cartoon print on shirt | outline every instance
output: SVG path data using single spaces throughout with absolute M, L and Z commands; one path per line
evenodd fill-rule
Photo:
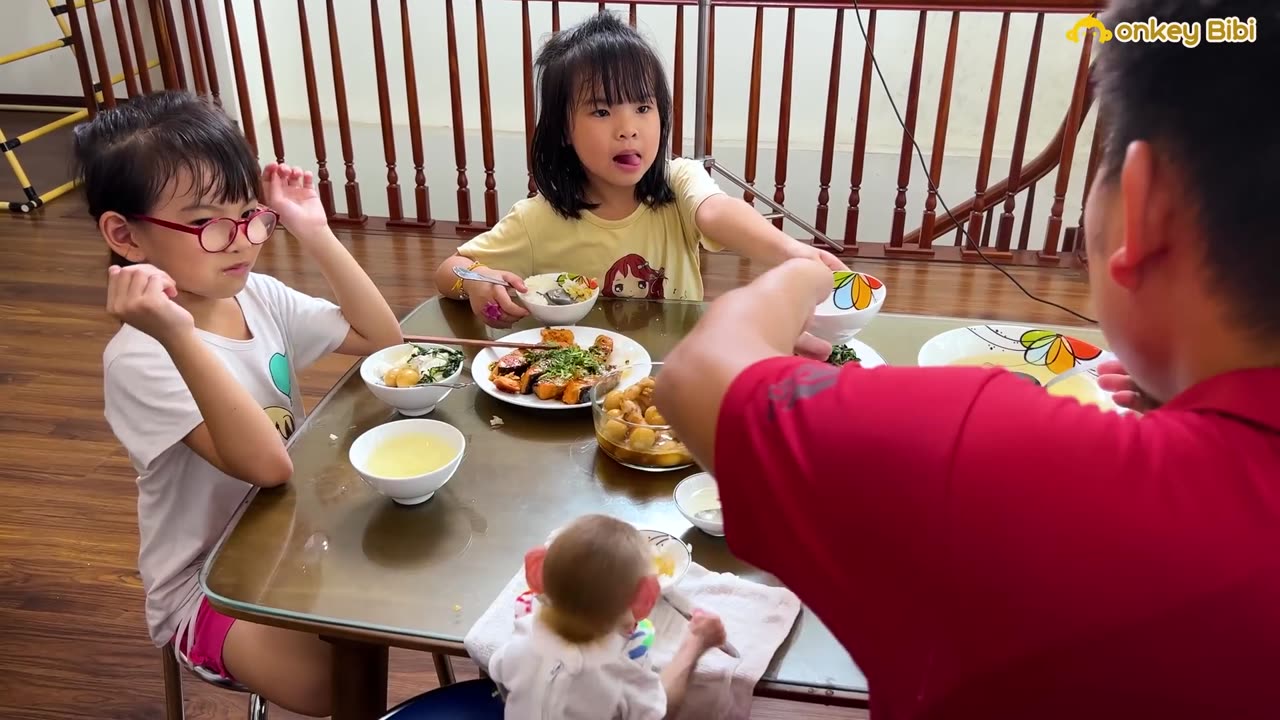
M 618 259 L 607 271 L 603 279 L 602 296 L 612 298 L 638 298 L 660 300 L 665 298 L 665 267 L 655 270 L 643 256 L 633 253 Z
M 780 380 L 769 388 L 768 393 L 770 415 L 775 417 L 778 412 L 791 410 L 797 402 L 817 395 L 836 385 L 841 369 L 825 364 L 802 366 L 789 376 Z
M 291 400 L 292 381 L 288 359 L 284 353 L 276 353 L 270 358 L 268 370 L 274 386 L 287 398 Z M 290 409 L 279 406 L 267 406 L 264 410 L 284 440 L 288 440 L 295 430 L 295 419 Z
M 653 647 L 656 636 L 656 627 L 650 619 L 646 618 L 637 623 L 634 629 L 627 637 L 625 645 L 625 651 L 630 659 L 640 661 Z M 514 607 L 514 618 L 518 620 L 535 612 L 535 606 L 538 601 L 537 595 L 530 590 L 526 590 L 517 597 Z

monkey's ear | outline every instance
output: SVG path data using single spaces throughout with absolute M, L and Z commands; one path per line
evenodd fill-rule
M 544 593 L 543 574 L 543 566 L 547 552 L 546 547 L 538 547 L 527 552 L 524 560 L 526 580 L 530 590 L 534 593 L 540 595 Z
M 634 618 L 637 622 L 648 617 L 656 604 L 661 594 L 660 584 L 656 575 L 646 575 L 638 584 L 630 606 Z

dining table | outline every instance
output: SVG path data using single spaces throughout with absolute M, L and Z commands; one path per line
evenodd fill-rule
M 238 619 L 318 634 L 333 646 L 333 717 L 339 720 L 372 720 L 387 711 L 388 647 L 402 647 L 433 653 L 440 682 L 452 681 L 451 656 L 468 662 L 463 638 L 521 567 L 524 553 L 577 516 L 600 512 L 679 537 L 692 547 L 694 563 L 764 584 L 779 585 L 777 578 L 734 557 L 724 540 L 696 530 L 674 505 L 673 488 L 700 467 L 656 473 L 632 469 L 615 462 L 598 448 L 590 408 L 555 409 L 520 407 L 486 394 L 474 384 L 452 391 L 427 417 L 455 426 L 465 436 L 466 452 L 454 476 L 427 502 L 412 506 L 397 505 L 364 482 L 347 459 L 352 442 L 368 429 L 402 417 L 368 390 L 356 364 L 332 387 L 288 440 L 294 475 L 283 487 L 251 491 L 200 571 L 201 586 L 215 609 Z M 805 702 L 866 707 L 869 682 L 842 645 L 814 614 L 804 608 L 756 688 L 756 695 Z M 708 306 L 701 302 L 600 299 L 578 326 L 610 330 L 634 339 L 658 362 L 688 333 Z M 857 337 L 892 365 L 914 365 L 924 341 L 942 332 L 989 321 L 880 313 Z M 507 331 L 486 327 L 463 302 L 433 297 L 402 319 L 404 334 L 493 340 L 536 324 L 526 320 Z M 1101 345 L 1096 329 L 1070 328 L 1071 335 Z M 482 349 L 467 347 L 464 369 Z

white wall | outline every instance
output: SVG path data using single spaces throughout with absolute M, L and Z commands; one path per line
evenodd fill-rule
M 801 10 L 797 14 L 786 205 L 810 219 L 816 203 L 835 11 Z M 440 0 L 414 0 L 408 3 L 433 213 L 444 220 L 457 217 L 455 196 L 457 171 L 453 150 L 444 3 Z M 941 193 L 952 206 L 971 196 L 1001 18 L 998 13 L 964 13 L 962 20 Z M 525 195 L 521 4 L 510 0 L 484 2 L 500 212 Z M 357 170 L 366 214 L 386 215 L 386 165 L 383 158 L 369 1 L 337 0 L 336 5 Z M 717 9 L 713 136 L 716 156 L 734 172 L 743 172 L 755 12 L 750 8 Z M 316 156 L 312 144 L 296 2 L 262 2 L 287 160 L 314 165 Z M 868 151 L 862 194 L 860 241 L 886 241 L 892 215 L 902 131 L 878 80 L 873 77 Z M 1046 20 L 1026 152 L 1029 160 L 1047 144 L 1067 111 L 1080 48 L 1063 37 L 1076 17 L 1050 14 Z M 852 12 L 846 12 L 836 153 L 831 190 L 831 234 L 842 234 L 864 43 Z M 472 216 L 483 218 L 483 167 L 481 154 L 475 6 L 467 0 L 455 0 Z M 771 196 L 787 10 L 766 10 L 757 185 Z M 400 2 L 379 1 L 403 205 L 411 213 L 413 177 L 400 31 Z M 1035 16 L 1022 13 L 1013 17 L 991 179 L 1007 175 Z M 875 54 L 895 99 L 904 114 L 918 13 L 880 11 Z M 330 173 L 341 182 L 342 168 L 324 0 L 306 0 Z M 929 14 L 916 137 L 925 154 L 930 152 L 951 14 Z M 233 0 L 261 157 L 273 157 L 252 0 Z M 0 68 L 0 92 L 77 93 L 79 85 L 69 51 L 61 51 L 48 67 Z M 223 103 L 239 117 L 221 2 L 204 0 L 217 49 Z M 639 24 L 672 68 L 675 16 L 673 7 L 640 7 Z M 697 12 L 685 9 L 685 154 L 692 152 Z M 1068 221 L 1078 216 L 1085 164 L 1092 135 L 1092 116 L 1079 138 L 1066 209 Z M 50 38 L 58 32 L 41 3 L 33 2 L 15 17 L 29 29 L 17 34 L 11 26 L 0 26 L 0 44 L 14 34 L 29 39 L 43 23 Z M 907 229 L 918 226 L 926 188 L 918 162 L 912 164 Z M 1033 248 L 1041 241 L 1055 177 L 1052 173 L 1037 190 Z M 550 34 L 550 3 L 533 2 L 532 19 L 536 47 Z M 562 25 L 566 27 L 595 12 L 596 2 L 563 2 Z M 340 188 L 334 193 L 340 210 L 346 205 Z M 114 57 L 113 32 L 108 31 L 109 57 Z M 613 3 L 610 8 L 625 14 L 626 3 Z

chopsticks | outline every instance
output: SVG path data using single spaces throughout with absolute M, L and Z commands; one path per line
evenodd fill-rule
M 403 335 L 404 342 L 483 347 L 542 350 L 553 349 L 561 346 L 549 344 L 538 344 L 516 343 L 477 339 L 410 335 Z

